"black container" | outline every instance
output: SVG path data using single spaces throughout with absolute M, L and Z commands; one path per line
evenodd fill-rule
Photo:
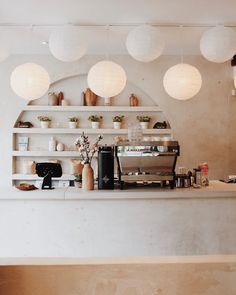
M 105 147 L 100 147 L 98 153 L 98 189 L 105 189 L 110 190 L 114 189 L 114 151 L 112 147 L 108 146 L 103 146 Z

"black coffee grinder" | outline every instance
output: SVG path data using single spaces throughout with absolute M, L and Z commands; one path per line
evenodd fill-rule
M 98 189 L 104 189 L 110 190 L 114 189 L 114 151 L 113 147 L 109 146 L 104 146 L 99 148 L 98 155 Z

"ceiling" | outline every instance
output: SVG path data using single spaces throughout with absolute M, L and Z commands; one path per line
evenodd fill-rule
M 146 23 L 196 25 L 202 24 L 204 27 L 184 27 L 183 32 L 183 41 L 180 45 L 180 29 L 177 27 L 161 27 L 166 40 L 166 45 L 165 54 L 179 54 L 183 43 L 184 50 L 184 54 L 200 54 L 199 49 L 199 40 L 203 31 L 207 29 L 207 25 L 224 24 L 236 24 L 236 0 L 135 0 L 39 0 L 9 0 L 1 3 L 0 10 L 0 24 L 5 25 L 0 27 L 0 36 L 1 44 L 7 44 L 12 54 L 23 54 L 27 53 L 44 54 L 49 54 L 48 46 L 41 43 L 47 41 L 50 33 L 54 26 L 66 23 L 73 23 L 85 25 L 104 25 L 104 27 L 90 26 L 81 28 L 81 34 L 89 41 L 89 53 L 94 54 L 104 54 L 107 48 L 106 43 L 107 34 L 105 25 L 110 23 L 110 43 L 109 50 L 111 54 L 126 54 L 125 43 L 125 39 L 127 34 L 132 28 L 134 24 L 141 24 Z M 11 24 L 11 26 L 6 26 L 6 24 Z M 20 25 L 15 27 L 13 24 Z

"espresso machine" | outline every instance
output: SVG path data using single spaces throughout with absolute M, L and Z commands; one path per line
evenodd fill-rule
M 133 142 L 125 141 L 117 142 L 115 149 L 115 154 L 118 170 L 118 181 L 121 189 L 123 189 L 125 185 L 136 184 L 151 184 L 155 183 L 164 186 L 169 185 L 172 190 L 175 186 L 175 170 L 177 158 L 180 152 L 178 141 L 147 141 Z

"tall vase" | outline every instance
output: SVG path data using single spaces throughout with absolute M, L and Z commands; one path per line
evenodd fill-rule
M 94 173 L 92 168 L 90 164 L 84 164 L 84 166 L 82 172 L 82 189 L 85 190 L 94 190 Z

